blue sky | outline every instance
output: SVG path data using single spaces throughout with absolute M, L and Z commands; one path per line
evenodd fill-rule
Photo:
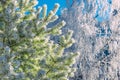
M 48 12 L 52 9 L 54 8 L 54 4 L 57 3 L 61 4 L 60 5 L 60 7 L 57 13 L 58 14 L 60 14 L 60 11 L 64 8 L 66 7 L 66 0 L 38 0 L 39 2 L 38 6 L 44 6 L 42 5 L 47 4 L 48 8 Z
M 59 16 L 61 11 L 63 8 L 70 6 L 68 5 L 66 5 L 66 0 L 38 0 L 39 3 L 38 6 L 44 6 L 42 5 L 47 4 L 48 8 L 48 12 L 54 8 L 54 4 L 57 3 L 61 4 L 60 5 L 60 7 L 57 13 Z M 102 16 L 98 16 L 96 19 L 99 21 L 102 21 L 108 19 L 109 15 L 109 11 L 111 10 L 111 6 L 109 5 L 108 9 L 105 14 L 106 15 L 108 15 L 106 17 Z M 96 11 L 96 15 L 100 15 L 98 14 L 102 7 L 101 8 L 102 5 L 102 3 L 100 7 L 98 4 L 98 10 Z M 107 0 L 107 1 L 110 5 L 112 2 L 112 0 Z M 69 0 L 71 5 L 72 1 L 72 0 Z M 87 4 L 86 0 L 84 0 L 84 4 L 85 2 Z M 96 4 L 98 1 L 99 0 L 96 0 Z M 79 2 L 81 0 L 76 0 Z

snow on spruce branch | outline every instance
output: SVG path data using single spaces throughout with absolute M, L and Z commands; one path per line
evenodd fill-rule
M 54 42 L 54 41 L 50 39 L 51 35 L 55 35 L 54 36 L 62 34 L 61 28 L 67 24 L 63 21 L 59 22 L 51 28 L 47 28 L 47 25 L 52 22 L 57 21 L 58 17 L 56 13 L 59 7 L 59 4 L 55 4 L 55 5 L 54 9 L 50 11 L 47 16 L 47 5 L 43 5 L 43 7 L 38 7 L 38 9 L 34 8 L 38 3 L 38 1 L 36 0 L 10 0 L 4 1 L 6 0 L 0 0 L 0 80 L 57 80 L 58 78 L 61 80 L 68 80 L 69 76 L 74 76 L 75 68 L 71 67 L 75 62 L 75 57 L 79 54 L 70 52 L 68 54 L 64 55 L 64 49 L 68 48 L 69 47 L 74 43 L 74 39 L 72 37 L 72 32 L 70 31 L 64 35 L 63 35 L 59 37 L 60 39 L 58 44 Z

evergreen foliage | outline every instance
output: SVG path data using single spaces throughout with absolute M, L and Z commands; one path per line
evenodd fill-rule
M 64 20 L 60 22 L 52 28 L 47 28 L 48 24 L 55 21 L 58 17 L 56 14 L 55 16 L 55 14 L 58 9 L 59 5 L 57 4 L 56 3 L 54 9 L 50 11 L 48 15 L 47 14 L 47 6 L 45 5 L 36 9 L 33 7 L 37 5 L 37 0 L 0 0 L 0 80 L 67 80 L 69 76 L 73 76 L 75 69 L 71 67 L 74 63 L 76 54 L 74 53 L 62 54 L 64 53 L 64 49 L 69 47 L 75 42 L 72 38 L 72 31 L 70 31 L 65 35 L 60 36 L 59 41 L 59 43 L 54 43 L 54 41 L 50 40 L 50 36 L 53 35 L 60 35 L 62 31 L 61 30 L 61 29 L 65 24 Z

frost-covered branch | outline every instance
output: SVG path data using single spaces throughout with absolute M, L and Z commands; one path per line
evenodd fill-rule
M 61 80 L 67 80 L 69 76 L 73 76 L 75 71 L 75 70 L 72 66 L 75 62 L 75 56 L 79 54 L 74 54 L 71 52 L 65 55 L 63 55 L 65 49 L 69 47 L 74 43 L 74 39 L 72 39 L 72 31 L 70 31 L 64 35 L 60 36 L 59 39 L 59 43 L 55 43 L 54 41 L 50 39 L 51 35 L 58 35 L 62 34 L 61 28 L 67 24 L 63 21 L 57 23 L 59 24 L 57 24 L 51 28 L 47 28 L 47 25 L 52 22 L 56 21 L 58 18 L 57 14 L 56 16 L 55 14 L 59 7 L 59 4 L 55 4 L 55 5 L 54 9 L 50 11 L 47 16 L 47 5 L 42 6 L 37 9 L 33 8 L 37 5 L 38 1 L 36 0 L 10 0 L 4 1 L 6 0 L 0 0 L 0 80 L 57 80 L 58 78 Z
M 64 10 L 62 15 L 61 18 L 65 20 L 67 24 L 63 29 L 64 32 L 67 32 L 67 29 L 70 29 L 74 31 L 73 36 L 75 38 L 76 42 L 69 50 L 76 51 L 76 50 L 81 53 L 80 58 L 79 56 L 78 61 L 75 65 L 78 69 L 75 76 L 74 76 L 73 80 L 114 80 L 119 80 L 120 78 L 120 72 L 119 74 L 120 69 L 119 65 L 120 65 L 119 57 L 120 53 L 120 22 L 119 24 L 120 20 L 119 16 L 120 14 L 119 8 L 120 9 L 119 5 L 117 3 L 118 0 L 112 0 L 114 1 L 108 0 L 76 0 L 72 6 L 67 9 Z

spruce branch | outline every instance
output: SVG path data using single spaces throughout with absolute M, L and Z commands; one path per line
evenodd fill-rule
M 72 38 L 72 34 L 70 30 L 67 35 L 62 35 L 65 37 L 62 39 L 60 39 L 60 43 L 56 43 L 52 40 L 50 39 L 51 35 L 55 35 L 54 36 L 62 34 L 61 28 L 66 24 L 63 20 L 51 28 L 47 28 L 47 25 L 52 22 L 53 22 L 58 19 L 58 15 L 55 15 L 59 7 L 59 4 L 55 4 L 55 5 L 54 9 L 50 11 L 47 16 L 47 5 L 43 5 L 43 7 L 39 7 L 37 10 L 33 7 L 38 3 L 37 0 L 12 0 L 4 1 L 6 0 L 1 0 L 0 3 L 0 79 L 3 80 L 53 80 L 57 80 L 58 78 L 61 80 L 67 80 L 69 76 L 75 72 L 71 66 L 75 63 L 74 60 L 75 56 L 77 56 L 76 54 L 72 54 L 64 55 L 64 50 L 73 44 L 74 42 Z

